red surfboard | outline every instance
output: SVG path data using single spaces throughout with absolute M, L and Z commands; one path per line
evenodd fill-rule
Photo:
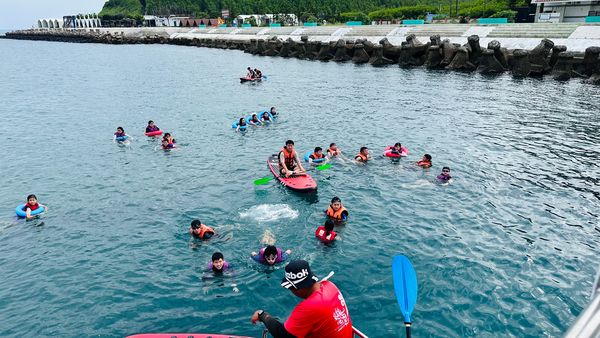
M 309 192 L 317 190 L 317 184 L 311 176 L 307 174 L 306 175 L 289 177 L 282 177 L 279 170 L 279 164 L 278 157 L 275 153 L 274 155 L 270 156 L 267 162 L 268 166 L 270 170 L 277 179 L 284 185 L 290 189 L 295 191 L 302 192 Z
M 138 334 L 129 336 L 126 338 L 253 338 L 246 336 L 225 335 L 219 334 L 213 334 L 191 333 L 151 333 L 147 334 Z

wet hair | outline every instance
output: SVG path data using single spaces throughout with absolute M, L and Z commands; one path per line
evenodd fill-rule
M 171 134 L 169 133 L 165 133 L 163 137 L 164 138 L 171 136 Z
M 117 130 L 120 130 L 124 132 L 124 131 L 123 127 L 119 127 L 121 126 L 117 127 Z
M 335 143 L 330 143 L 330 147 L 334 146 L 337 144 Z
M 211 259 L 213 262 L 219 259 L 224 259 L 224 258 L 223 254 L 219 252 L 216 252 L 212 254 L 212 258 Z
M 450 171 L 450 168 L 446 166 L 445 165 L 442 169 L 442 170 L 446 170 L 446 169 Z
M 432 159 L 432 156 L 429 154 L 425 154 L 424 157 L 429 161 L 433 160 Z
M 35 198 L 37 201 L 37 199 L 36 195 L 32 194 L 31 194 L 27 196 L 27 201 L 31 198 Z
M 333 231 L 334 227 L 334 222 L 331 220 L 329 219 L 325 222 L 324 227 L 326 231 L 326 235 L 329 235 L 330 232 Z
M 154 123 L 154 121 L 150 120 L 149 119 L 148 124 Z
M 239 119 L 238 125 L 242 125 L 242 123 L 245 123 L 245 117 L 244 119 L 243 117 Z
M 294 141 L 292 140 L 287 140 L 285 144 L 286 146 L 292 144 L 290 145 L 294 145 Z
M 394 144 L 394 147 L 399 146 L 397 147 L 402 147 L 401 143 L 399 142 L 398 142 Z
M 263 253 L 263 257 L 265 258 L 266 261 L 266 257 L 273 256 L 277 256 L 277 248 L 273 245 L 268 245 L 265 249 Z
M 361 153 L 365 151 L 363 150 L 368 150 L 368 148 L 364 146 L 360 148 L 360 151 Z
M 322 148 L 320 147 L 315 147 L 314 151 L 315 153 L 319 151 L 322 151 Z
M 191 226 L 193 229 L 197 229 L 201 227 L 201 221 L 197 219 L 195 219 L 191 222 Z
M 275 107 L 271 107 L 270 110 L 272 113 L 273 109 L 275 109 Z
M 251 70 L 251 67 L 247 67 L 247 70 Z
M 341 204 L 341 199 L 339 197 L 335 196 L 334 196 L 331 201 L 332 204 L 336 202 L 340 202 Z

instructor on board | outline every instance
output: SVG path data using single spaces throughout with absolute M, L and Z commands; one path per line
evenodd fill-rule
M 296 260 L 289 263 L 285 268 L 285 276 L 280 284 L 288 289 L 296 296 L 303 299 L 294 309 L 290 316 L 283 324 L 263 310 L 256 310 L 251 319 L 253 325 L 258 321 L 263 322 L 270 334 L 275 338 L 351 338 L 353 334 L 352 323 L 344 298 L 336 286 L 331 281 L 323 281 L 319 282 L 317 277 L 312 274 L 308 262 L 301 260 Z

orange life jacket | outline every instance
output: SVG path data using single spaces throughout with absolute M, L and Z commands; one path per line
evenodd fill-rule
M 295 166 L 295 162 L 296 154 L 295 150 L 291 152 L 289 152 L 285 147 L 280 151 L 280 155 L 283 151 L 284 156 L 285 164 L 288 169 L 289 169 Z M 280 162 L 280 167 L 282 167 L 281 163 Z
M 315 153 L 311 154 L 310 156 L 308 156 L 314 160 L 315 159 L 320 159 L 325 157 L 325 155 L 321 153 L 320 155 L 319 155 Z
M 335 231 L 330 231 L 328 235 L 326 235 L 326 231 L 324 227 L 325 226 L 319 226 L 315 232 L 315 236 L 321 240 L 322 242 L 327 243 L 331 242 L 335 239 L 336 235 L 337 235 Z
M 200 238 L 204 238 L 204 235 L 207 233 L 213 233 L 214 235 L 214 230 L 210 227 L 207 226 L 201 223 L 200 228 L 196 229 L 193 230 L 193 234 L 197 235 Z
M 326 212 L 326 215 L 338 221 L 342 221 L 342 213 L 344 212 L 348 213 L 348 212 L 344 206 L 342 205 L 338 211 L 337 212 L 333 210 L 333 209 L 330 204 Z
M 359 152 L 355 157 L 355 160 L 358 156 L 362 162 L 366 162 L 368 161 L 368 157 L 367 155 L 363 155 L 363 154 Z
M 431 161 L 425 161 L 421 160 L 417 162 L 417 165 L 422 166 L 420 167 L 428 168 L 432 166 L 432 165 Z
M 336 156 L 340 154 L 339 149 L 333 150 L 330 148 L 328 148 L 327 152 L 332 156 Z

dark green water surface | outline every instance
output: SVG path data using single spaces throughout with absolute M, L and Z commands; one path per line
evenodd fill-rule
M 600 251 L 599 230 L 600 89 L 575 80 L 565 83 L 537 79 L 516 80 L 506 75 L 491 78 L 470 74 L 408 70 L 252 56 L 236 51 L 157 45 L 117 46 L 0 40 L 0 130 L 2 150 L 0 192 L 0 336 L 117 337 L 143 332 L 218 332 L 259 337 L 262 327 L 249 324 L 253 311 L 260 308 L 285 319 L 299 299 L 279 286 L 283 266 L 270 271 L 249 259 L 266 229 L 275 235 L 278 245 L 293 250 L 292 257 L 307 259 L 319 277 L 335 270 L 333 280 L 345 295 L 354 325 L 372 337 L 404 337 L 403 320 L 395 300 L 390 266 L 392 256 L 401 252 L 411 258 L 419 280 L 418 300 L 413 316 L 415 337 L 555 337 L 563 334 L 587 302 Z M 366 144 L 376 157 L 364 167 L 334 160 L 332 169 L 312 172 L 319 185 L 318 193 L 306 195 L 291 192 L 275 183 L 254 187 L 253 180 L 270 175 L 265 160 L 291 137 L 300 153 L 335 141 L 350 156 Z M 323 211 L 336 194 L 350 211 L 351 221 L 339 231 L 342 240 L 328 248 L 315 241 L 314 228 L 323 222 Z M 276 106 L 282 115 L 278 124 L 241 135 L 231 131 L 231 123 L 242 114 Z M 174 135 L 181 147 L 167 154 L 141 134 L 149 118 Z M 29 222 L 15 219 L 14 209 L 31 192 L 51 209 L 42 218 Z M 203 279 L 206 264 L 216 249 L 234 266 L 232 276 Z M 187 228 L 194 217 L 215 228 L 220 235 L 204 243 L 190 239 Z M 397 164 L 380 156 L 384 146 L 399 141 L 412 152 Z M 248 66 L 259 67 L 270 77 L 260 85 L 241 85 L 237 80 Z M 128 148 L 112 144 L 112 134 L 120 124 L 134 139 Z M 432 183 L 444 164 L 451 167 L 455 181 L 446 187 Z M 434 156 L 432 170 L 417 170 L 413 163 L 427 152 Z

